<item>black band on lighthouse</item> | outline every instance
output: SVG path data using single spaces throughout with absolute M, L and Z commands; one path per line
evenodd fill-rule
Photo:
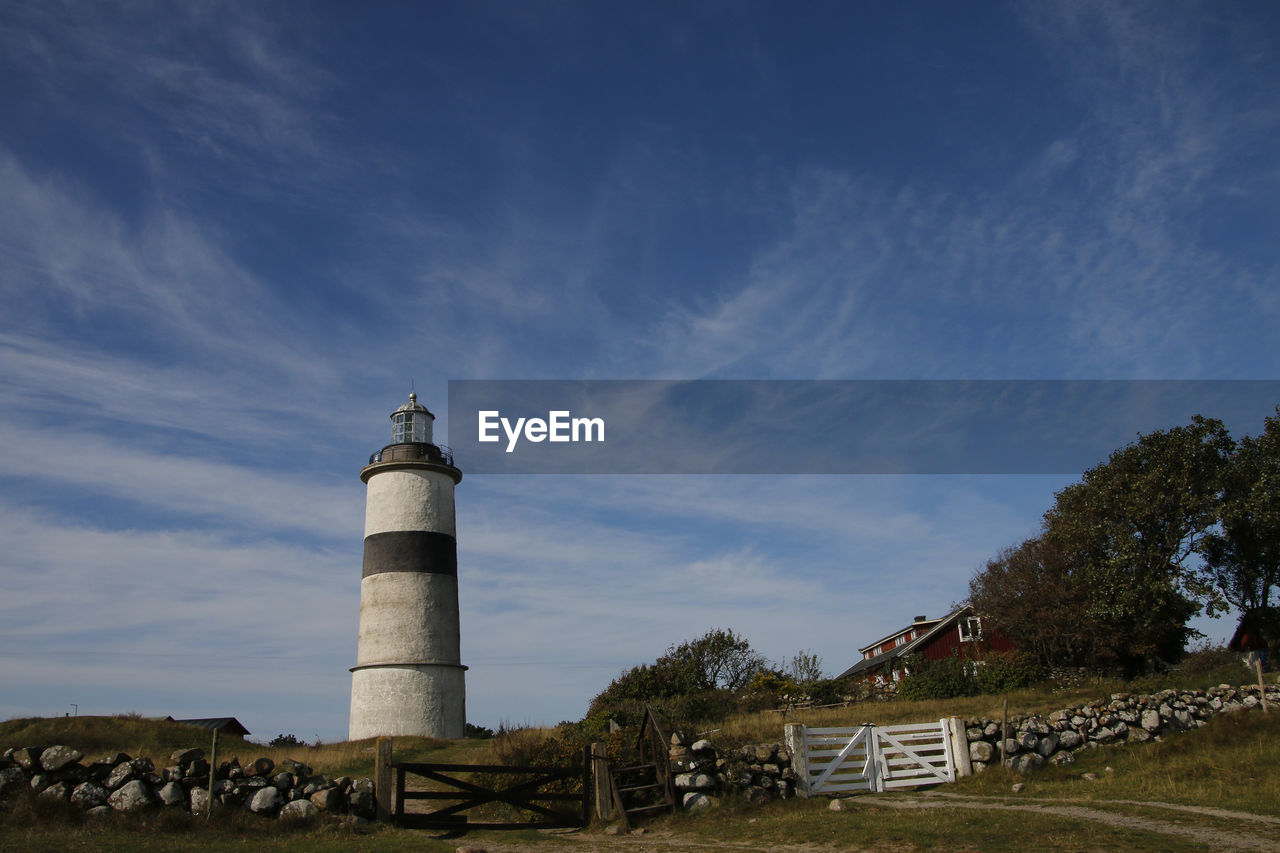
M 456 539 L 448 534 L 431 531 L 394 531 L 369 535 L 364 542 L 363 577 L 386 572 L 408 572 L 445 574 L 457 577 Z

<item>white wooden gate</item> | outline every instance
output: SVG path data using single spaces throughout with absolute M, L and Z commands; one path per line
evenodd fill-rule
M 856 728 L 821 728 L 790 724 L 786 726 L 786 737 L 797 779 L 798 792 L 804 796 L 859 791 L 881 791 L 894 788 L 954 781 L 957 775 L 967 775 L 967 762 L 958 762 L 954 744 L 959 720 L 944 719 L 938 722 L 889 726 L 864 725 Z M 959 737 L 963 738 L 963 729 L 959 727 Z

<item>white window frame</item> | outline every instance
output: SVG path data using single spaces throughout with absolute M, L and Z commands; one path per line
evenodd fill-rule
M 981 618 L 977 616 L 969 616 L 960 620 L 958 627 L 960 642 L 967 642 L 982 640 L 982 633 Z

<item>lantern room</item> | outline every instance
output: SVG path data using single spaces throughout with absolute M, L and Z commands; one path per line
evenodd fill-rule
M 434 416 L 426 407 L 417 402 L 416 393 L 410 393 L 408 402 L 392 413 L 392 444 L 432 444 Z

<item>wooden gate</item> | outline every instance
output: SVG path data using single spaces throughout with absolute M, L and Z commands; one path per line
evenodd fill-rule
M 803 796 L 861 791 L 881 791 L 893 788 L 955 781 L 957 765 L 953 742 L 956 735 L 955 722 L 945 719 L 938 722 L 879 727 L 868 724 L 859 727 L 813 728 L 795 724 L 786 725 L 786 737 L 797 779 L 798 792 Z
M 414 763 L 392 763 L 395 776 L 395 799 L 391 819 L 396 825 L 409 828 L 535 829 L 586 826 L 590 819 L 590 758 L 588 749 L 581 766 L 552 767 Z M 438 801 L 442 807 L 424 813 L 407 812 L 406 802 L 416 800 Z M 435 784 L 428 790 L 409 790 L 405 780 L 411 774 Z M 501 813 L 467 815 L 467 811 L 480 808 L 490 804 L 501 804 L 486 811 Z M 560 790 L 539 790 L 549 786 Z M 565 789 L 579 787 L 577 792 Z

